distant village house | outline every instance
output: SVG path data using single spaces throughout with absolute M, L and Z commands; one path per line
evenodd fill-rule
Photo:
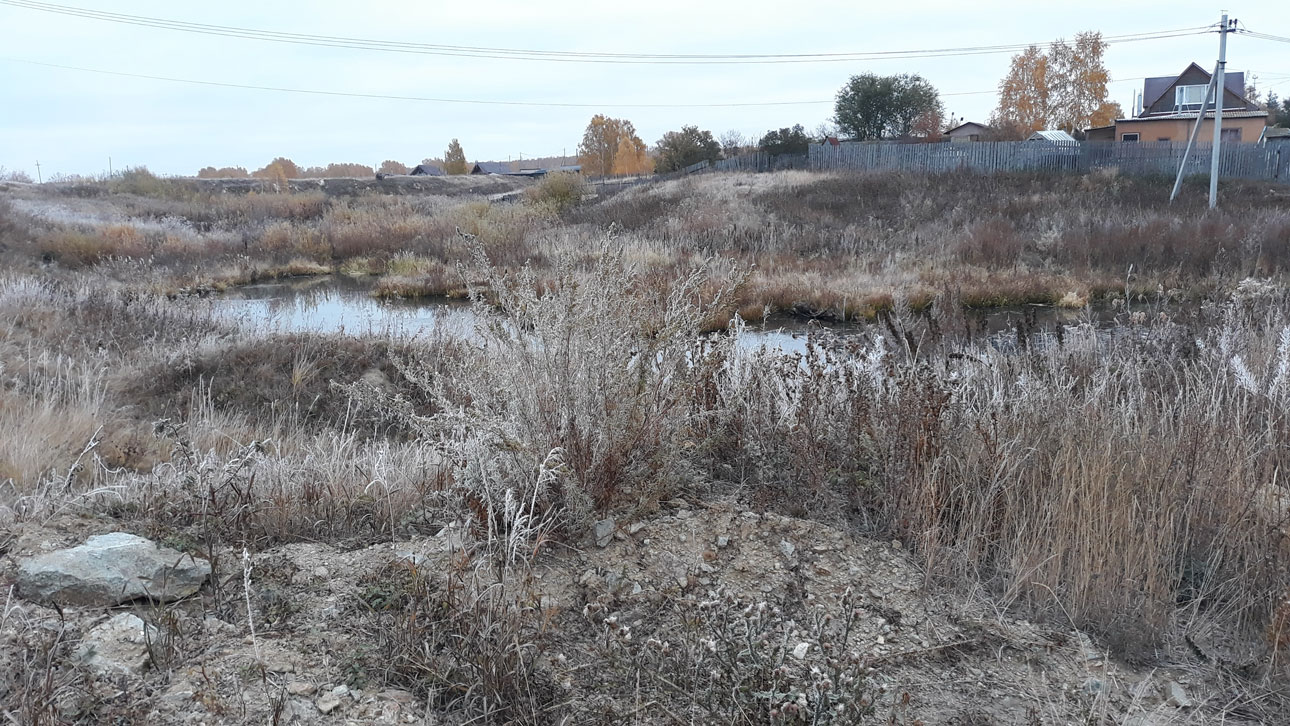
M 989 126 L 975 122 L 964 122 L 945 132 L 945 136 L 949 138 L 950 142 L 978 142 L 986 139 L 991 130 Z
M 1172 76 L 1147 78 L 1144 83 L 1139 110 L 1134 117 L 1116 120 L 1113 124 L 1086 130 L 1089 141 L 1150 142 L 1187 142 L 1201 109 L 1212 74 L 1193 62 L 1182 73 Z M 1222 96 L 1222 140 L 1232 142 L 1255 143 L 1262 137 L 1264 127 L 1269 124 L 1269 113 L 1245 98 L 1245 78 L 1242 72 L 1225 73 Z M 1214 111 L 1209 109 L 1200 129 L 1201 139 L 1212 139 Z

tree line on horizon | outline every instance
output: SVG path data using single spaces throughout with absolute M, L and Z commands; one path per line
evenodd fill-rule
M 582 172 L 589 176 L 628 175 L 672 172 L 703 161 L 713 162 L 757 150 L 773 155 L 805 153 L 810 145 L 834 137 L 863 141 L 878 140 L 938 141 L 949 131 L 940 94 L 928 80 L 917 74 L 878 75 L 864 72 L 850 77 L 837 94 L 832 118 L 809 133 L 800 123 L 768 131 L 755 141 L 732 129 L 716 138 L 711 131 L 690 124 L 663 134 L 651 148 L 642 140 L 631 121 L 596 113 L 588 123 L 576 151 Z M 1103 59 L 1107 45 L 1098 31 L 1078 33 L 1070 43 L 1059 38 L 1045 50 L 1033 45 L 1012 57 L 1007 75 L 999 82 L 999 103 L 989 118 L 990 140 L 1020 140 L 1041 129 L 1060 129 L 1078 135 L 1088 128 L 1106 125 L 1124 116 L 1122 106 L 1109 99 L 1108 84 L 1110 76 Z M 251 173 L 241 167 L 207 167 L 198 172 L 199 178 L 250 178 L 279 179 L 408 174 L 411 168 L 399 161 L 387 160 L 375 168 L 362 164 L 346 163 L 304 168 L 281 156 Z M 425 159 L 420 163 L 439 167 L 445 174 L 466 174 L 472 168 L 458 139 L 453 138 L 441 157 Z M 1290 127 L 1290 99 L 1281 100 L 1270 93 L 1265 106 L 1277 115 L 1277 125 Z M 546 169 L 562 156 L 528 160 Z M 1252 83 L 1246 97 L 1262 102 Z

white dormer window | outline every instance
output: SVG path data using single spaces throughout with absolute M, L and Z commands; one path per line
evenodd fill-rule
M 1179 86 L 1175 87 L 1176 97 L 1175 111 L 1199 111 L 1205 102 L 1208 84 L 1204 85 L 1195 85 Z

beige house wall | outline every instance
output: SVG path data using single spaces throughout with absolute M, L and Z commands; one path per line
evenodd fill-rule
M 1118 121 L 1115 128 L 1115 141 L 1124 141 L 1124 135 L 1137 133 L 1139 142 L 1154 142 L 1158 141 L 1187 142 L 1195 120 L 1179 119 L 1135 119 Z M 1266 123 L 1266 117 L 1223 119 L 1223 129 L 1241 128 L 1240 143 L 1256 143 Z M 1202 125 L 1197 141 L 1203 143 L 1212 142 L 1213 134 L 1213 119 L 1206 119 Z

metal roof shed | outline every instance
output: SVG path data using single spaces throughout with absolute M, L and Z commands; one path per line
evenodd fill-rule
M 1066 131 L 1060 130 L 1040 130 L 1033 133 L 1026 141 L 1042 141 L 1052 143 L 1079 143 L 1076 139 Z

